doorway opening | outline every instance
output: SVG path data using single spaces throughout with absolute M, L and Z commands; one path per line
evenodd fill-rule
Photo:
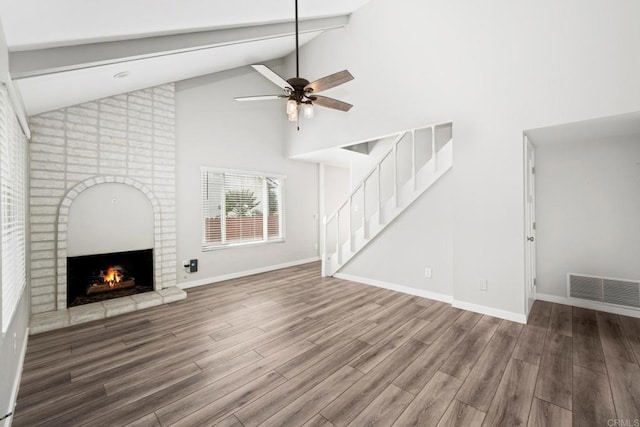
M 627 289 L 640 281 L 640 222 L 638 218 L 640 207 L 640 112 L 619 115 L 524 131 L 525 191 L 525 292 L 527 313 L 534 299 L 640 317 L 639 302 L 635 300 L 640 293 L 640 289 Z M 595 280 L 575 280 L 576 276 Z M 594 289 L 584 287 L 593 282 Z M 615 295 L 615 299 L 607 298 L 607 294 Z

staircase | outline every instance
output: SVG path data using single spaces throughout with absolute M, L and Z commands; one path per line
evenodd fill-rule
M 443 175 L 453 166 L 453 154 L 452 123 L 444 123 L 421 128 L 411 129 L 394 135 L 392 144 L 333 214 L 324 218 L 322 232 L 322 276 L 332 276 L 343 267 Z

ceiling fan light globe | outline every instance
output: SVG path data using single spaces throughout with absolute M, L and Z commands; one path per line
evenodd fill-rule
M 309 119 L 313 118 L 314 116 L 314 108 L 313 104 L 309 103 L 305 103 L 303 107 L 304 118 Z
M 298 120 L 298 113 L 297 109 L 292 113 L 288 114 L 288 120 L 292 122 L 294 122 Z
M 288 115 L 294 114 L 295 113 L 297 117 L 297 110 L 298 108 L 297 101 L 292 99 L 289 99 L 287 102 L 286 107 L 286 111 Z

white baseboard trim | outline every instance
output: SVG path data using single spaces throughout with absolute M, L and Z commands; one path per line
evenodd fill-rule
M 487 315 L 520 323 L 526 323 L 526 316 L 523 314 L 515 313 L 475 304 L 457 300 L 449 295 L 427 291 L 377 280 L 358 276 L 341 273 L 336 273 L 334 277 L 345 280 L 369 285 L 416 296 L 448 303 L 454 307 Z
M 304 264 L 319 261 L 321 257 L 311 257 L 313 258 L 308 258 L 284 263 L 280 264 L 262 267 L 254 269 L 231 273 L 187 282 L 177 283 L 177 286 L 182 289 L 186 289 L 215 283 L 219 282 L 243 277 L 272 271 Z
M 604 304 L 583 300 L 547 294 L 536 293 L 535 299 L 555 303 L 600 311 L 632 317 L 640 318 L 640 311 L 612 305 Z
M 445 302 L 451 304 L 453 301 L 453 297 L 449 295 L 428 291 L 382 281 L 348 274 L 340 273 L 336 273 L 333 277 L 354 282 L 365 284 L 377 287 L 399 292 L 411 295 L 425 298 Z
M 29 327 L 27 327 L 25 333 L 24 340 L 23 338 L 22 348 L 19 360 L 17 374 L 12 388 L 11 395 L 9 402 L 9 407 L 0 416 L 15 411 L 16 401 L 18 396 L 19 386 L 20 386 L 27 346 L 29 334 Z M 13 415 L 3 422 L 0 422 L 0 426 L 10 427 L 12 423 Z
M 506 320 L 523 324 L 526 324 L 527 318 L 525 314 L 516 313 L 481 305 L 458 300 L 454 300 L 452 306 L 458 308 Z

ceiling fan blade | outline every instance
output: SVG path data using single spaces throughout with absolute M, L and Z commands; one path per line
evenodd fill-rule
M 314 93 L 321 92 L 345 83 L 354 79 L 350 72 L 345 70 L 329 75 L 310 83 L 305 86 L 305 90 L 310 90 Z
M 240 102 L 249 101 L 255 101 L 272 100 L 286 98 L 289 96 L 285 95 L 258 95 L 260 96 L 255 96 L 237 97 L 233 98 L 237 101 L 242 101 Z
M 350 110 L 353 106 L 351 104 L 331 98 L 323 96 L 314 95 L 310 98 L 315 106 L 316 105 L 324 107 L 338 110 L 346 112 Z
M 266 78 L 284 90 L 286 88 L 293 89 L 291 85 L 283 78 L 273 71 L 264 65 L 260 64 L 252 65 L 252 67 Z

